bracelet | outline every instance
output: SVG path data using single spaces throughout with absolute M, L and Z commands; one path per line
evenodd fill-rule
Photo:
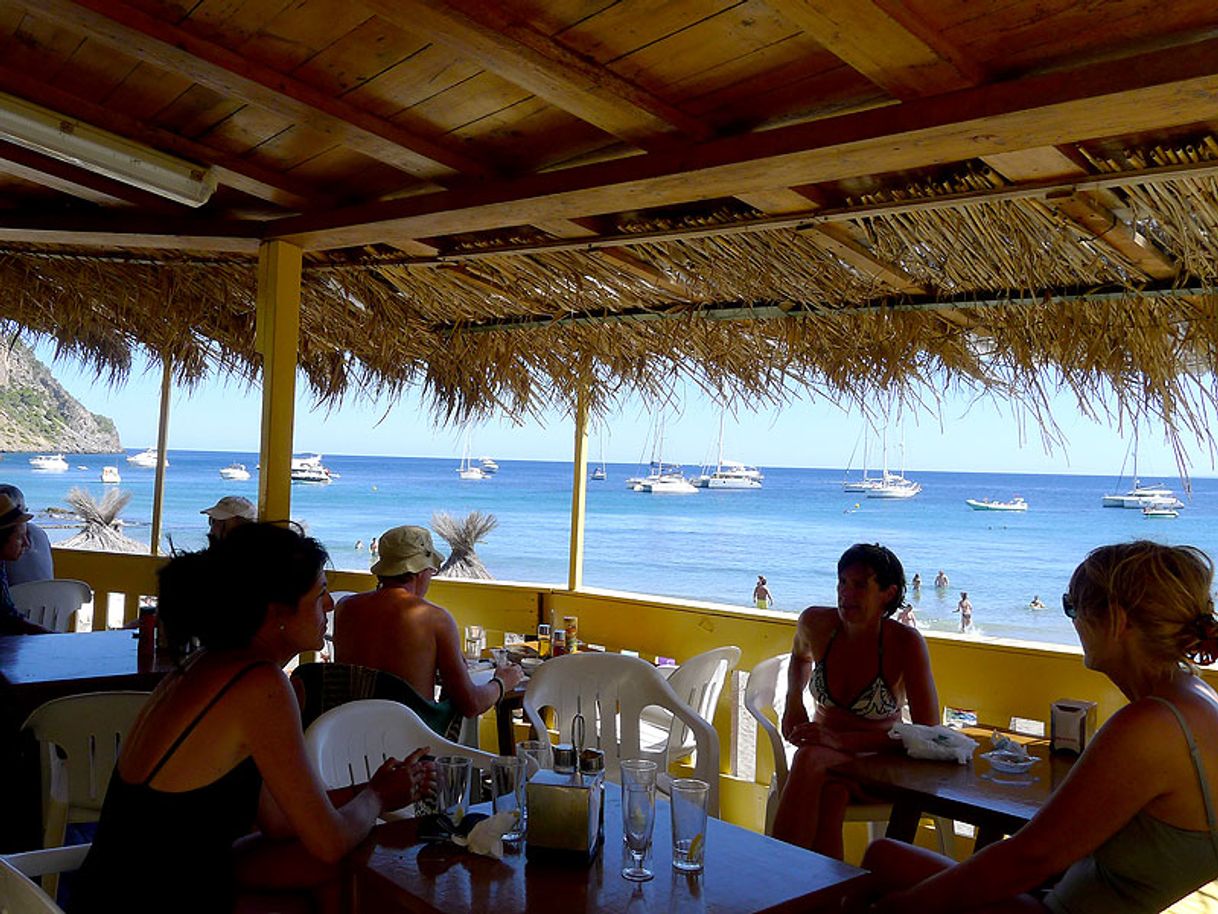
M 497 676 L 492 676 L 490 682 L 497 684 L 499 691 L 498 696 L 494 703 L 498 704 L 503 700 L 505 693 L 505 688 L 501 679 Z

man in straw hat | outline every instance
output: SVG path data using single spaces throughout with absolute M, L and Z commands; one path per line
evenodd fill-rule
M 53 559 L 48 536 L 42 528 L 33 523 L 27 523 L 27 534 L 29 545 L 24 555 L 17 562 L 4 562 L 9 585 L 54 579 Z M 27 505 L 22 491 L 13 484 L 0 484 L 0 494 L 8 495 L 24 509 Z
M 209 517 L 209 531 L 207 535 L 209 545 L 215 545 L 237 527 L 257 520 L 257 511 L 252 502 L 242 496 L 224 496 L 214 505 L 199 512 Z
M 428 719 L 428 725 L 442 733 L 444 709 L 432 701 L 437 674 L 445 692 L 444 699 L 459 714 L 468 718 L 488 710 L 523 679 L 523 671 L 516 664 L 499 667 L 488 683 L 478 686 L 472 682 L 462 651 L 462 642 L 456 621 L 446 609 L 424 599 L 433 575 L 441 569 L 442 557 L 435 551 L 429 530 L 418 526 L 399 526 L 385 532 L 378 541 L 379 558 L 370 571 L 379 578 L 376 590 L 342 599 L 335 613 L 335 659 L 340 662 L 378 669 L 394 674 L 408 683 L 423 700 L 436 705 L 435 721 Z
M 33 516 L 26 512 L 24 505 L 8 494 L 0 493 L 0 634 L 6 635 L 21 634 L 47 634 L 48 630 L 29 621 L 16 609 L 11 596 L 7 575 L 7 563 L 18 561 L 29 547 L 27 523 Z

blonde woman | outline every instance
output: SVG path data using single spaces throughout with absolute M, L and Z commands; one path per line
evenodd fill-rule
M 1106 723 L 1040 812 L 1016 834 L 957 865 L 937 855 L 887 840 L 873 843 L 864 861 L 884 888 L 872 911 L 1049 911 L 1057 914 L 1158 912 L 1218 876 L 1218 822 L 1214 805 L 1218 792 L 1218 696 L 1197 674 L 1190 661 L 1210 664 L 1218 653 L 1218 630 L 1211 597 L 1213 563 L 1201 550 L 1140 541 L 1096 548 L 1074 572 L 1062 604 L 1082 643 L 1086 667 L 1105 674 L 1130 701 Z M 1048 891 L 1039 888 L 1064 871 Z

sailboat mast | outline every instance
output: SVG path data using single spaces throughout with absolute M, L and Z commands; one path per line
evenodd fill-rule
M 722 473 L 723 455 L 724 419 L 724 410 L 721 410 L 719 429 L 718 449 L 716 473 Z

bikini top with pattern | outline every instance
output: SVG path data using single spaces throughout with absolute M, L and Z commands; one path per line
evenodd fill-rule
M 839 629 L 835 629 L 830 637 L 823 656 L 815 663 L 809 686 L 812 696 L 819 705 L 840 708 L 867 720 L 883 720 L 894 716 L 901 708 L 895 695 L 883 677 L 883 626 L 881 625 L 877 654 L 877 673 L 874 679 L 864 687 L 852 702 L 845 703 L 835 700 L 828 690 L 827 669 L 828 657 Z

